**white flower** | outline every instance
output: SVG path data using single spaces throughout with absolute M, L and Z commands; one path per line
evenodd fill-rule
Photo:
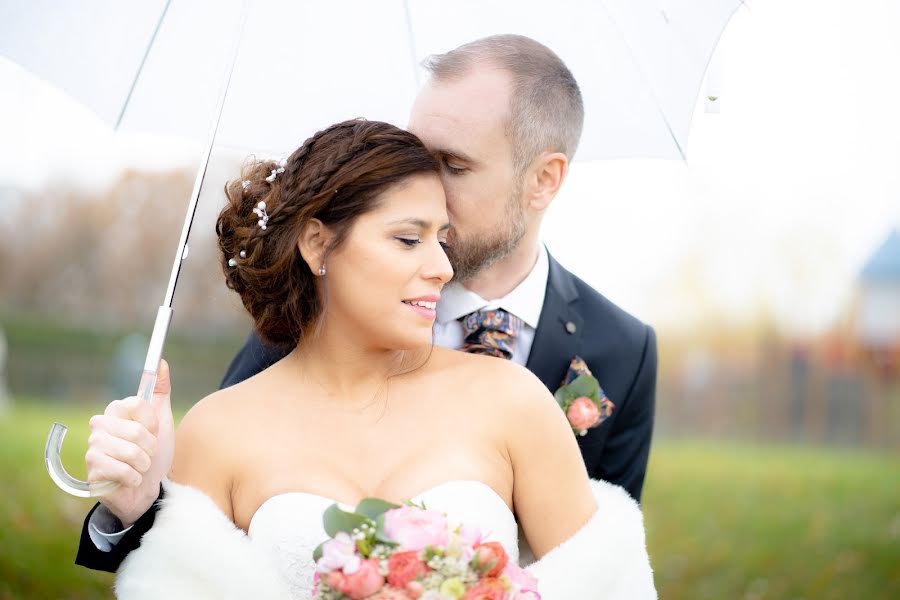
M 334 538 L 326 541 L 323 547 L 323 554 L 317 564 L 317 568 L 320 572 L 325 573 L 342 568 L 346 574 L 354 573 L 359 567 L 360 563 L 360 559 L 356 552 L 356 546 L 354 541 L 346 532 L 339 532 Z

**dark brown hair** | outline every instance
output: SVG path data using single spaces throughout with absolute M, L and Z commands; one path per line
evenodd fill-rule
M 312 219 L 319 219 L 336 234 L 329 253 L 341 244 L 356 218 L 377 207 L 380 196 L 389 188 L 417 174 L 439 173 L 438 162 L 415 135 L 387 123 L 357 119 L 336 124 L 313 135 L 286 160 L 283 171 L 270 182 L 266 178 L 280 166 L 277 162 L 250 160 L 242 170 L 241 179 L 228 182 L 225 187 L 227 203 L 217 219 L 216 229 L 227 286 L 238 293 L 263 339 L 273 344 L 284 346 L 296 345 L 322 312 L 323 300 L 314 275 L 296 247 L 301 229 Z M 264 230 L 258 224 L 259 217 L 252 211 L 262 200 L 269 218 Z M 232 258 L 236 266 L 228 266 Z

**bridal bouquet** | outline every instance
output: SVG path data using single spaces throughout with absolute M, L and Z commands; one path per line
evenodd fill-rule
M 509 560 L 501 543 L 483 541 L 480 531 L 465 526 L 451 524 L 444 514 L 410 502 L 400 506 L 377 499 L 368 498 L 361 501 L 354 512 L 343 511 L 335 503 L 324 512 L 323 520 L 328 539 L 315 550 L 314 559 L 317 565 L 313 600 L 540 600 L 536 579 Z

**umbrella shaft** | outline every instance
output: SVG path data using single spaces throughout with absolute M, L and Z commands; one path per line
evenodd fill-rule
M 171 308 L 181 264 L 187 256 L 186 247 L 196 210 L 202 185 L 206 174 L 231 78 L 235 65 L 248 11 L 248 0 L 243 0 L 242 11 L 239 29 L 232 50 L 229 62 L 226 69 L 219 92 L 219 95 L 205 149 L 201 159 L 201 164 L 195 179 L 190 201 L 174 261 L 163 305 Z

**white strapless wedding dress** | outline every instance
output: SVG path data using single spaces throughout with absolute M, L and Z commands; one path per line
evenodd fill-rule
M 309 493 L 293 492 L 276 495 L 263 503 L 253 517 L 247 533 L 236 527 L 208 496 L 193 488 L 165 481 L 165 494 L 151 530 L 143 536 L 140 547 L 128 555 L 117 573 L 115 594 L 122 600 L 157 600 L 242 599 L 305 600 L 310 598 L 315 570 L 312 555 L 315 548 L 327 538 L 321 521 L 324 510 L 336 501 Z M 501 542 L 511 557 L 537 578 L 542 600 L 653 600 L 657 598 L 647 551 L 640 507 L 621 488 L 602 481 L 590 482 L 599 509 L 579 531 L 530 565 L 531 553 L 520 541 L 517 520 L 499 495 L 490 486 L 475 480 L 453 480 L 438 485 L 411 499 L 446 514 L 452 523 L 463 523 L 479 528 L 486 539 Z
M 307 598 L 311 596 L 315 564 L 312 558 L 314 549 L 328 538 L 322 523 L 323 512 L 336 501 L 310 493 L 293 492 L 276 495 L 267 500 L 258 508 L 251 521 L 248 533 L 252 545 L 268 556 L 286 583 L 292 598 Z M 451 522 L 479 528 L 486 540 L 501 542 L 512 560 L 518 561 L 518 527 L 514 516 L 502 498 L 489 486 L 482 482 L 473 480 L 454 480 L 437 485 L 411 499 L 429 508 L 446 514 Z M 340 506 L 351 511 L 352 507 Z

